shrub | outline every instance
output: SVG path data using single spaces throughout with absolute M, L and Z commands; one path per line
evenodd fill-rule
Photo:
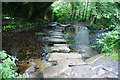
M 16 66 L 15 61 L 18 60 L 14 57 L 7 54 L 6 53 L 5 51 L 0 51 L 0 78 L 26 78 L 31 77 L 27 74 L 22 74 L 24 75 L 18 74 L 16 71 L 15 73 L 14 67 Z
M 93 30 L 100 29 L 101 29 L 100 26 L 96 25 L 98 24 L 93 24 L 89 26 L 88 27 L 88 28 Z
M 113 31 L 106 33 L 105 33 L 101 35 L 105 37 L 102 39 L 98 39 L 97 43 L 101 44 L 98 46 L 101 47 L 102 51 L 102 53 L 107 53 L 105 54 L 111 55 L 116 58 L 118 58 L 118 54 L 120 53 L 120 36 L 119 38 L 120 34 L 118 31 Z
M 2 30 L 5 31 L 14 30 L 18 28 L 21 28 L 27 26 L 37 26 L 38 24 L 37 23 L 33 23 L 21 24 L 15 24 L 14 22 L 14 24 L 3 26 Z

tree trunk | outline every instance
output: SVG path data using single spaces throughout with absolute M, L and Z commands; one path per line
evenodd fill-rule
M 29 11 L 28 16 L 28 20 L 32 17 L 33 11 L 33 3 L 31 3 L 33 2 L 29 3 Z

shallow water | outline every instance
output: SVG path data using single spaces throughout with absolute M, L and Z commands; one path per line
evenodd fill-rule
M 86 27 L 74 26 L 76 27 L 70 26 L 72 27 L 66 27 L 64 30 L 64 35 L 65 33 L 64 37 L 67 39 L 68 43 L 69 44 L 70 44 L 71 51 L 80 53 L 81 54 L 82 54 L 83 59 L 86 59 L 95 55 L 99 53 L 100 52 L 96 49 L 93 49 L 92 46 L 97 45 L 96 43 L 96 39 L 100 38 L 97 36 L 105 31 L 99 30 L 90 30 Z
M 31 59 L 36 65 L 35 70 L 40 69 L 38 69 L 40 65 L 38 64 L 44 64 L 42 60 L 40 59 L 46 59 L 45 57 L 46 53 L 44 53 L 44 50 L 49 48 L 51 44 L 46 44 L 45 42 L 46 38 L 50 38 L 49 37 L 48 35 L 44 36 L 39 35 L 35 35 L 35 33 L 37 33 L 41 32 L 46 33 L 52 32 L 54 31 L 50 28 L 51 29 L 45 28 L 41 28 L 43 29 L 38 29 L 31 31 L 21 33 L 15 34 L 17 35 L 3 37 L 3 49 L 7 51 L 7 53 L 15 56 L 20 60 L 17 63 L 18 72 L 22 73 L 31 66 Z M 91 47 L 92 45 L 96 45 L 96 39 L 100 37 L 97 36 L 105 31 L 94 30 L 90 30 L 86 28 L 88 27 L 74 27 L 73 26 L 69 27 L 61 28 L 63 29 L 64 37 L 67 41 L 67 45 L 68 43 L 70 46 L 71 52 L 77 52 L 81 54 L 82 54 L 83 59 L 86 59 L 99 53 L 99 52 Z M 60 29 L 61 30 L 59 27 L 58 30 Z M 57 31 L 57 28 L 56 29 Z

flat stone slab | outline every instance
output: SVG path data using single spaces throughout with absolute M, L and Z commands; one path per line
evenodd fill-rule
M 93 63 L 104 56 L 105 55 L 98 54 L 100 55 L 96 55 L 92 57 L 85 60 L 86 63 L 88 64 L 92 64 Z
M 81 54 L 75 53 L 48 53 L 47 57 L 48 59 L 48 61 L 55 61 L 65 59 L 76 59 L 79 58 L 77 59 L 81 58 Z
M 69 47 L 69 45 L 67 44 L 54 44 L 54 47 L 63 47 L 64 46 Z
M 66 42 L 66 40 L 65 39 L 53 38 L 49 38 L 48 41 L 53 42 Z
M 65 35 L 62 33 L 51 33 L 48 35 L 52 35 L 61 36 Z
M 79 66 L 74 66 L 70 67 L 72 68 L 71 78 L 87 78 L 91 78 L 91 76 L 96 74 L 96 71 L 91 70 L 91 66 L 89 65 L 81 65 Z M 88 80 L 89 80 L 90 79 L 88 79 Z
M 51 32 L 51 34 L 62 34 L 62 31 L 57 32 L 59 31 L 57 31 L 53 31 L 55 32 Z
M 51 50 L 49 51 L 56 52 L 54 51 L 61 52 L 70 52 L 70 49 L 68 47 L 64 46 L 61 47 L 60 45 L 60 47 L 56 46 L 57 47 L 52 47 L 48 48 Z
M 60 35 L 59 37 L 59 35 L 57 36 L 54 35 L 49 37 L 54 38 L 59 38 L 64 39 L 64 37 Z
M 86 62 L 81 59 L 63 59 L 65 60 L 60 60 L 56 61 L 59 63 L 57 64 L 65 65 L 63 64 L 72 65 L 79 65 L 86 64 Z
M 43 70 L 43 77 L 46 78 L 52 78 L 59 75 L 64 72 L 70 67 L 66 65 L 58 65 L 56 66 L 52 66 L 48 67 Z
M 60 26 L 64 27 L 68 27 L 72 25 L 70 24 L 60 24 Z

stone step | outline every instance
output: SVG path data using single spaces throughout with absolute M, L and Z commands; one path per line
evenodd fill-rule
M 58 60 L 57 63 L 62 65 L 66 64 L 69 65 L 73 65 L 71 66 L 75 65 L 79 65 L 86 64 L 86 62 L 79 58 L 80 59 L 70 59 Z
M 67 65 L 58 65 L 56 66 L 52 66 L 48 67 L 43 70 L 43 77 L 46 78 L 54 78 L 54 77 L 59 75 L 64 72 L 69 68 L 71 68 Z
M 69 47 L 69 45 L 67 44 L 55 44 L 52 46 L 57 47 L 63 47 L 64 46 Z
M 51 47 L 48 49 L 52 52 L 70 52 L 70 49 L 68 47 L 64 46 L 60 47 L 56 46 L 57 47 Z
M 77 59 L 81 58 L 81 54 L 75 53 L 48 53 L 46 57 L 47 57 L 48 61 L 55 61 L 65 59 L 76 59 L 79 58 Z
M 57 32 L 59 31 L 55 31 L 50 33 L 51 34 L 62 34 L 62 31 Z
M 59 38 L 64 39 L 64 37 L 62 36 L 56 36 L 54 35 L 49 37 L 54 38 Z
M 92 64 L 93 63 L 104 56 L 105 55 L 99 54 L 97 55 L 96 55 L 92 57 L 85 60 L 86 63 L 88 64 Z
M 63 28 L 57 28 L 59 29 L 55 29 L 54 31 L 61 32 L 63 31 Z
M 52 35 L 59 36 L 63 36 L 65 34 L 61 33 L 56 33 L 58 34 L 54 33 L 50 33 L 49 35 L 54 36 Z
M 48 41 L 51 42 L 60 42 L 58 43 L 62 42 L 66 42 L 66 40 L 64 39 L 53 38 L 49 38 Z
M 60 26 L 65 27 L 70 27 L 72 25 L 70 24 L 60 24 Z

